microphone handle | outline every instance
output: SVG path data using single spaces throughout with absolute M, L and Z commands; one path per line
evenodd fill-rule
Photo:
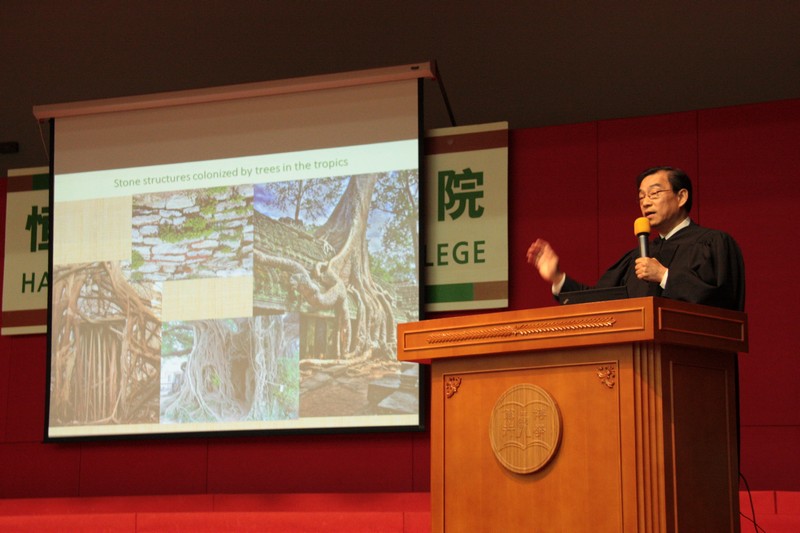
M 639 257 L 649 257 L 649 251 L 648 234 L 638 234 L 639 248 Z

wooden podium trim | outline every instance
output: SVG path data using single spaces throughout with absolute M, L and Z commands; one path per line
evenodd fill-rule
M 585 330 L 591 330 L 597 328 L 612 328 L 617 320 L 612 316 L 598 316 L 570 319 L 520 323 L 515 323 L 486 328 L 470 328 L 459 331 L 433 332 L 426 339 L 428 344 L 453 343 L 494 339 L 506 339 L 539 335 L 556 334 L 564 332 L 575 333 Z
M 717 313 L 712 314 L 700 311 L 677 308 L 659 307 L 657 317 L 657 329 L 661 332 L 674 335 L 673 340 L 692 338 L 691 344 L 719 348 L 724 347 L 734 351 L 747 351 L 747 325 L 746 316 L 735 316 L 731 317 L 721 316 Z M 724 342 L 724 346 L 719 345 Z
M 402 361 L 429 362 L 433 359 L 575 347 L 645 341 L 698 346 L 726 351 L 746 352 L 748 348 L 747 329 L 747 316 L 743 313 L 660 298 L 641 298 L 513 311 L 429 320 L 398 325 L 398 359 Z
M 617 309 L 611 314 L 608 310 L 580 309 L 576 304 L 572 313 L 564 313 L 564 308 L 558 306 L 559 316 L 555 316 L 551 307 L 527 312 L 510 312 L 482 315 L 485 320 L 478 324 L 469 324 L 469 317 L 433 320 L 415 323 L 413 330 L 400 323 L 398 330 L 399 360 L 417 360 L 417 356 L 448 357 L 494 353 L 502 346 L 502 352 L 535 350 L 546 348 L 624 342 L 618 339 L 608 338 L 604 341 L 597 337 L 612 337 L 616 334 L 627 333 L 638 340 L 644 340 L 647 333 L 645 310 L 640 306 Z

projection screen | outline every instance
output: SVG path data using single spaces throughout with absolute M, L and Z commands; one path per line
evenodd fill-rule
M 420 270 L 418 257 L 421 106 L 421 78 L 433 76 L 428 63 L 267 83 L 37 107 L 33 114 L 52 123 L 51 260 L 47 440 L 157 434 L 422 428 L 420 368 L 396 360 L 396 323 L 419 319 Z

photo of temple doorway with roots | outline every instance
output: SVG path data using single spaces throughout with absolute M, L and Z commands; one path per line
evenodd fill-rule
M 385 173 L 333 178 L 260 184 L 255 187 L 254 312 L 256 316 L 282 316 L 290 312 L 298 315 L 298 340 L 300 383 L 299 412 L 301 417 L 354 416 L 419 413 L 419 377 L 417 365 L 397 362 L 396 326 L 399 321 L 417 320 L 419 311 L 417 171 L 398 171 Z
M 159 383 L 161 367 L 161 292 L 158 284 L 150 282 L 129 282 L 118 262 L 97 262 L 55 267 L 52 284 L 51 381 L 49 420 L 50 426 L 78 426 L 159 423 Z

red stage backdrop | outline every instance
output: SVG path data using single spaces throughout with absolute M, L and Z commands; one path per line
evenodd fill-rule
M 800 490 L 800 394 L 796 393 L 800 370 L 800 329 L 793 322 L 798 313 L 800 249 L 794 246 L 792 215 L 797 212 L 800 193 L 794 176 L 800 167 L 800 99 L 675 114 L 512 131 L 510 140 L 509 185 L 510 308 L 515 309 L 553 305 L 548 289 L 525 262 L 525 251 L 533 237 L 546 237 L 560 253 L 564 269 L 590 283 L 619 255 L 636 244 L 631 225 L 638 213 L 634 177 L 647 166 L 668 164 L 684 168 L 695 180 L 696 194 L 693 218 L 703 225 L 727 230 L 737 239 L 745 255 L 747 274 L 747 312 L 750 318 L 750 353 L 740 356 L 742 445 L 742 470 L 752 489 Z M 283 492 L 393 492 L 429 490 L 429 446 L 427 433 L 385 433 L 346 435 L 307 435 L 228 439 L 186 439 L 52 444 L 43 444 L 45 388 L 45 336 L 0 337 L 0 497 L 24 497 L 207 493 Z M 6 182 L 0 179 L 0 220 L 4 225 Z

